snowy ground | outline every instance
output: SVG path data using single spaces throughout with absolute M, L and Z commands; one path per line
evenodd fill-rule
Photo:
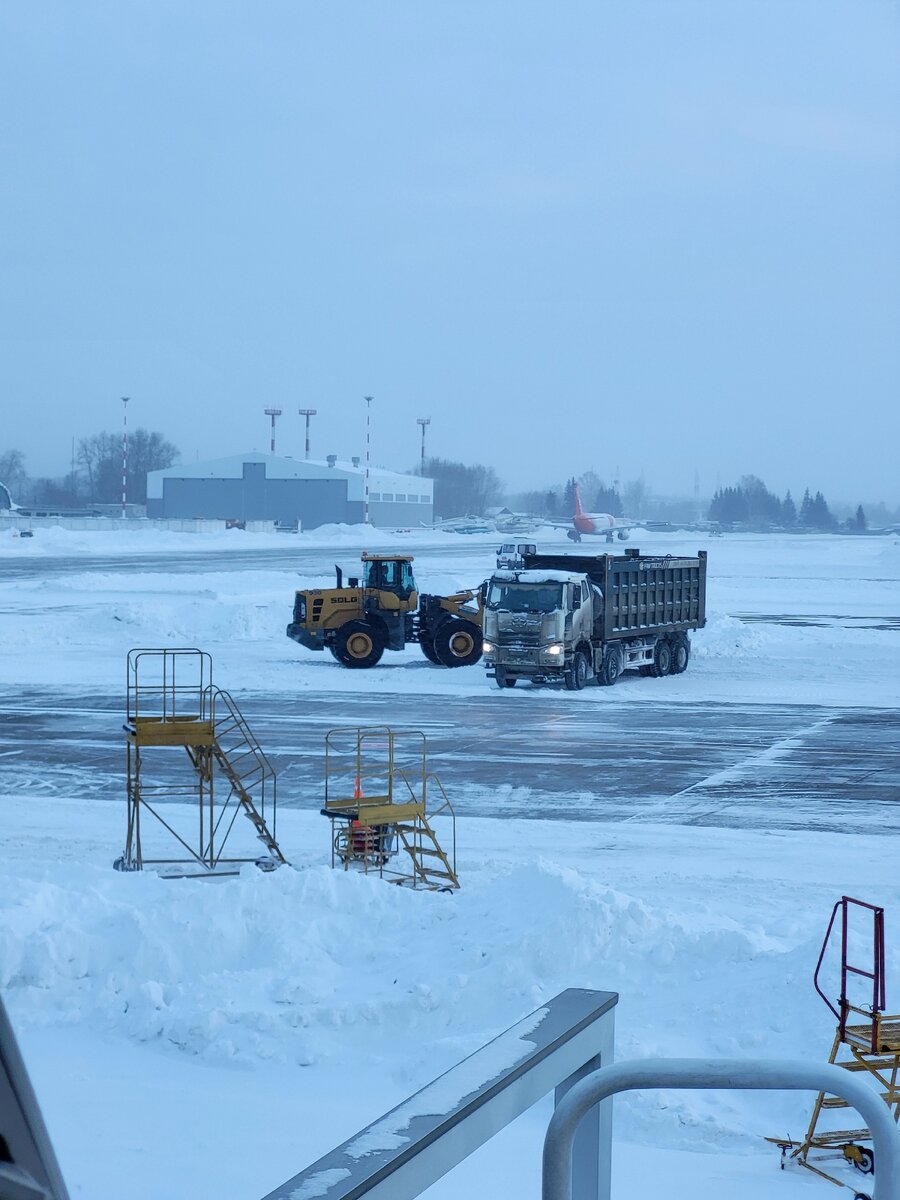
M 618 990 L 617 1055 L 826 1056 L 833 1031 L 830 1016 L 812 991 L 811 976 L 830 906 L 843 892 L 887 906 L 889 1004 L 898 1006 L 900 955 L 893 933 L 898 896 L 893 838 L 856 831 L 853 778 L 847 783 L 844 833 L 775 828 L 715 828 L 659 812 L 579 821 L 530 819 L 526 793 L 519 819 L 469 816 L 459 822 L 460 892 L 452 897 L 415 893 L 328 869 L 325 822 L 308 808 L 283 808 L 278 833 L 292 869 L 209 883 L 118 875 L 108 865 L 123 843 L 124 805 L 85 799 L 77 768 L 91 762 L 89 747 L 66 730 L 74 786 L 41 794 L 7 772 L 0 880 L 0 980 L 74 1197 L 251 1198 L 261 1195 L 567 986 Z M 284 698 L 345 700 L 347 723 L 372 710 L 372 696 L 419 695 L 423 717 L 446 713 L 450 700 L 495 701 L 508 716 L 571 706 L 601 722 L 663 711 L 661 687 L 673 711 L 707 701 L 747 706 L 858 707 L 864 721 L 895 709 L 900 695 L 900 546 L 895 539 L 742 537 L 640 536 L 643 551 L 710 552 L 710 618 L 686 675 L 570 694 L 523 688 L 500 694 L 476 667 L 453 671 L 424 668 L 414 648 L 367 672 L 346 672 L 284 638 L 293 589 L 302 582 L 329 583 L 334 560 L 348 568 L 362 545 L 354 530 L 298 537 L 71 534 L 51 530 L 0 542 L 0 688 L 8 715 L 26 692 L 66 707 L 67 698 L 114 694 L 123 684 L 125 651 L 135 645 L 200 645 L 212 652 L 220 685 Z M 802 1134 L 809 1106 L 802 1096 L 669 1093 L 625 1097 L 617 1102 L 614 1195 L 807 1196 L 828 1188 L 809 1173 L 780 1171 L 763 1134 Z M 550 1108 L 544 1103 L 432 1190 L 434 1196 L 538 1196 L 540 1145 Z M 410 546 L 424 591 L 475 584 L 490 571 L 496 538 L 397 534 L 378 543 Z M 479 742 L 479 729 L 459 728 L 460 746 Z M 877 735 L 869 752 L 873 773 L 882 768 Z M 453 795 L 452 761 L 440 771 Z M 641 746 L 626 747 L 640 770 Z

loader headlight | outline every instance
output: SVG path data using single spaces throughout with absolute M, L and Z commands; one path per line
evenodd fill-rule
M 563 655 L 565 648 L 562 643 L 555 643 L 544 648 L 544 653 L 555 657 Z
M 485 656 L 493 655 L 495 648 L 493 644 L 484 640 L 482 649 Z

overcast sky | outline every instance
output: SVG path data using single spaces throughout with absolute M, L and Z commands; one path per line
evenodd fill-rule
M 492 465 L 512 489 L 543 485 L 592 467 L 603 478 L 644 476 L 656 492 L 691 495 L 697 470 L 703 494 L 753 471 L 778 491 L 822 488 L 830 499 L 900 501 L 900 11 L 897 0 L 599 0 L 551 4 L 516 0 L 242 0 L 4 0 L 0 8 L 0 234 L 0 449 L 20 447 L 32 475 L 67 471 L 72 438 L 121 427 L 121 395 L 130 394 L 129 423 L 163 431 L 189 460 L 269 447 L 265 406 L 283 407 L 277 450 L 303 456 L 301 407 L 313 407 L 313 456 L 364 453 L 366 392 L 373 394 L 373 460 L 402 471 L 418 461 L 418 417 L 430 417 L 428 453 Z

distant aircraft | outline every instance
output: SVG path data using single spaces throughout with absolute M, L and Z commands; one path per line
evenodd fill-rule
M 570 539 L 577 542 L 584 536 L 604 536 L 609 543 L 616 537 L 622 541 L 626 540 L 629 532 L 638 522 L 617 518 L 607 513 L 586 513 L 582 507 L 579 488 L 575 485 L 575 512 L 569 524 L 555 521 L 545 521 L 545 524 L 558 528 L 565 528 Z
M 505 516 L 499 516 L 494 519 L 494 524 L 497 531 L 506 534 L 518 534 L 531 533 L 542 524 L 541 519 L 527 514 L 512 513 Z
M 486 533 L 493 532 L 495 528 L 494 523 L 476 516 L 468 515 L 468 516 L 452 518 L 429 523 L 422 522 L 420 523 L 424 528 L 466 534 Z

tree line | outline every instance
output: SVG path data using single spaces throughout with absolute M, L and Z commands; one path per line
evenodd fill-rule
M 782 499 L 769 490 L 761 479 L 752 475 L 743 476 L 737 485 L 718 489 L 710 502 L 708 514 L 710 520 L 729 525 L 777 526 L 786 529 L 811 529 L 826 532 L 834 531 L 840 528 L 862 532 L 868 527 L 862 504 L 858 506 L 854 515 L 840 524 L 832 512 L 822 492 L 805 490 L 798 510 L 789 489 Z
M 0 452 L 0 479 L 17 503 L 62 507 L 117 503 L 122 499 L 123 444 L 121 434 L 103 432 L 78 440 L 72 468 L 65 476 L 32 478 L 27 471 L 24 454 L 16 448 Z M 160 433 L 138 428 L 128 434 L 126 492 L 128 503 L 146 504 L 148 472 L 169 467 L 179 459 L 179 450 Z

